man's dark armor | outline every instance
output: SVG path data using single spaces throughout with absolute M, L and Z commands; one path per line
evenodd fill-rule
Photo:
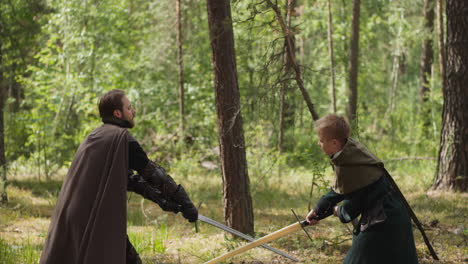
M 154 202 L 160 206 L 165 211 L 169 211 L 175 213 L 182 212 L 183 216 L 191 222 L 195 222 L 198 218 L 198 214 L 197 210 L 189 198 L 184 188 L 176 183 L 171 176 L 166 173 L 165 169 L 149 160 L 147 164 L 143 169 L 138 172 L 142 175 L 134 174 L 130 169 L 127 185 L 127 190 L 138 194 L 145 198 Z M 141 261 L 136 251 L 127 238 L 127 264 L 140 264 Z
M 145 198 L 156 203 L 165 211 L 170 211 L 175 213 L 182 212 L 183 216 L 191 222 L 196 222 L 198 215 L 198 213 L 195 207 L 189 198 L 185 190 L 181 185 L 177 185 L 170 175 L 168 175 L 164 169 L 160 166 L 151 161 L 149 161 L 146 167 L 140 171 L 140 175 L 130 175 L 127 186 L 127 190 L 139 194 Z

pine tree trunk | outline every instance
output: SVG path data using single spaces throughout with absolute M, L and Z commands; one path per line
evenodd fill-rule
M 359 36 L 360 14 L 360 0 L 353 0 L 353 7 L 352 28 L 350 44 L 350 59 L 349 80 L 348 103 L 347 113 L 349 122 L 353 124 L 356 118 L 357 111 L 358 91 L 358 85 L 359 47 Z
M 332 109 L 333 113 L 336 113 L 336 100 L 335 81 L 335 72 L 334 57 L 333 36 L 333 26 L 331 9 L 331 5 L 330 0 L 327 0 L 328 18 L 328 44 L 330 60 L 330 85 L 331 101 Z
M 280 111 L 279 118 L 280 116 L 279 124 L 278 143 L 278 149 L 279 153 L 282 153 L 283 151 L 284 130 L 285 128 L 284 122 L 285 116 L 285 103 L 286 97 L 285 99 L 286 89 L 286 84 L 283 83 L 281 86 L 280 97 Z
M 5 93 L 6 87 L 4 78 L 3 69 L 3 59 L 2 46 L 0 42 L 0 203 L 6 203 L 8 200 L 8 198 L 6 190 L 7 186 L 6 163 L 5 151 L 4 136 L 4 119 Z
M 218 120 L 218 129 L 224 189 L 225 216 L 225 220 L 230 227 L 245 233 L 254 233 L 252 201 L 249 188 L 249 179 L 248 174 L 240 104 L 240 94 L 238 84 L 231 13 L 230 0 L 207 0 L 208 16 L 210 35 L 210 40 L 212 48 L 216 105 Z
M 180 125 L 181 138 L 183 141 L 185 134 L 185 110 L 184 79 L 183 60 L 182 37 L 182 25 L 181 21 L 182 17 L 181 10 L 181 0 L 176 0 L 177 25 L 177 51 L 178 49 L 177 56 L 178 65 L 179 81 L 179 103 Z
M 423 11 L 424 21 L 425 34 L 423 39 L 422 50 L 420 68 L 420 80 L 419 99 L 423 106 L 428 100 L 430 89 L 430 82 L 432 75 L 433 53 L 433 38 L 432 38 L 434 26 L 434 0 L 425 0 L 424 9 Z M 423 114 L 427 111 L 423 111 L 422 110 Z
M 425 32 L 422 43 L 422 51 L 420 65 L 420 80 L 419 97 L 420 107 L 419 111 L 421 120 L 423 125 L 422 130 L 422 135 L 426 135 L 429 134 L 428 130 L 430 125 L 431 111 L 428 102 L 430 95 L 430 88 L 432 76 L 433 56 L 434 58 L 433 43 L 434 17 L 434 12 L 435 0 L 425 0 L 423 9 L 424 23 Z
M 279 124 L 280 128 L 278 138 L 278 149 L 280 153 L 283 151 L 284 145 L 284 131 L 288 129 L 289 127 L 294 126 L 295 107 L 294 100 L 294 94 L 290 87 L 289 82 L 290 78 L 293 74 L 292 70 L 293 68 L 293 62 L 295 58 L 296 49 L 295 46 L 295 40 L 294 36 L 291 36 L 291 46 L 292 53 L 290 57 L 288 50 L 288 41 L 289 40 L 285 39 L 284 44 L 284 59 L 283 57 L 284 65 L 284 73 L 282 82 L 281 86 L 280 97 L 280 120 Z M 286 20 L 287 26 L 291 31 L 291 26 L 293 11 L 296 4 L 296 0 L 286 0 Z
M 444 96 L 444 100 L 442 120 L 441 144 L 439 152 L 436 176 L 433 188 L 466 192 L 468 189 L 468 48 L 468 2 L 465 0 L 448 0 L 446 6 L 447 28 L 447 54 Z
M 437 6 L 438 28 L 438 36 L 439 58 L 439 66 L 440 74 L 442 82 L 441 84 L 442 86 L 442 91 L 444 88 L 445 69 L 446 57 L 445 53 L 444 36 L 444 26 L 443 13 L 443 9 L 444 1 L 442 0 L 437 0 Z

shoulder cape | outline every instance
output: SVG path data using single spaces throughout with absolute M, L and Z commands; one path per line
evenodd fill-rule
M 46 242 L 39 263 L 44 264 L 95 264 L 102 263 L 125 264 L 126 244 L 126 195 L 128 160 L 128 142 L 129 134 L 126 129 L 111 125 L 105 124 L 95 130 L 83 141 L 78 150 L 62 186 L 52 218 Z
M 351 138 L 348 138 L 347 142 L 341 151 L 334 155 L 331 159 L 335 171 L 336 177 L 334 191 L 340 194 L 348 194 L 366 186 L 376 181 L 384 174 L 383 167 L 383 162 L 361 144 Z

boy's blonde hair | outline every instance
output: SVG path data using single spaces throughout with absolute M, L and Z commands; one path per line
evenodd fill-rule
M 329 114 L 315 121 L 314 128 L 316 132 L 317 132 L 319 136 L 323 136 L 329 140 L 333 139 L 337 139 L 341 142 L 345 142 L 345 141 L 350 135 L 350 127 L 347 121 L 341 116 L 333 114 Z

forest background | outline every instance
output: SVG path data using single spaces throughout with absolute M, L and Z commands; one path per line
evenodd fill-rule
M 3 183 L 8 183 L 0 213 L 0 263 L 36 263 L 45 237 L 55 201 L 65 174 L 81 141 L 101 123 L 97 109 L 98 96 L 111 89 L 125 89 L 137 111 L 136 127 L 131 130 L 150 157 L 167 169 L 176 180 L 186 186 L 194 201 L 202 201 L 201 214 L 223 221 L 223 181 L 221 176 L 218 128 L 207 7 L 206 1 L 196 0 L 164 1 L 137 0 L 1 0 L 0 43 L 2 131 L 5 139 L 0 146 Z M 360 1 L 320 0 L 272 1 L 283 15 L 290 33 L 286 34 L 270 1 L 230 1 L 248 174 L 253 203 L 256 236 L 261 236 L 295 221 L 289 208 L 295 208 L 303 216 L 329 185 L 333 175 L 326 158 L 320 151 L 313 129 L 313 118 L 300 90 L 288 56 L 287 40 L 293 40 L 293 57 L 300 70 L 300 77 L 319 117 L 332 112 L 349 116 L 352 45 L 353 5 Z M 446 15 L 434 0 L 400 1 L 399 0 L 361 1 L 358 24 L 359 38 L 355 115 L 351 116 L 354 137 L 359 139 L 384 161 L 426 227 L 434 245 L 444 263 L 462 263 L 467 262 L 466 189 L 434 191 L 443 123 L 443 45 Z M 134 195 L 129 198 L 129 235 L 146 262 L 195 263 L 207 260 L 243 243 L 226 237 L 219 231 L 206 226 L 197 234 L 178 216 L 170 215 Z M 335 220 L 325 220 L 321 228 L 314 229 L 312 243 L 299 233 L 275 242 L 275 246 L 293 252 L 304 261 L 314 263 L 338 263 L 350 245 L 350 230 Z M 283 263 L 283 259 L 258 249 L 233 260 Z M 433 263 L 416 228 L 417 251 L 422 263 Z M 433 54 L 427 55 L 428 43 Z

